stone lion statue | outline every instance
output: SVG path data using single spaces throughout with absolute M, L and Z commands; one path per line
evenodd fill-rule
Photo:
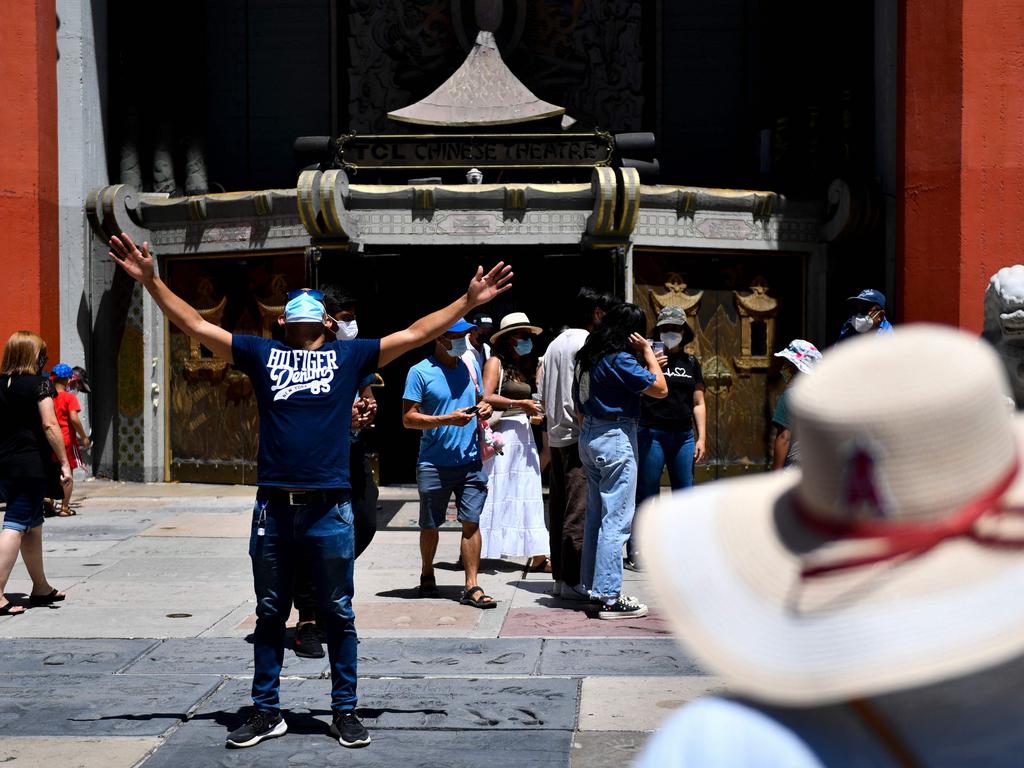
M 983 337 L 993 345 L 1002 359 L 1007 370 L 1017 409 L 1024 409 L 1024 264 L 1001 268 L 991 279 L 985 293 Z

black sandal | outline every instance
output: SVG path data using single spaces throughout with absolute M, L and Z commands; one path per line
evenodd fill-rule
M 497 607 L 497 602 L 491 597 L 485 594 L 483 590 L 480 586 L 475 586 L 467 590 L 464 590 L 460 600 L 461 605 L 469 605 L 481 609 L 488 609 Z M 472 597 L 479 592 L 479 597 Z
M 20 615 L 26 612 L 26 609 L 22 606 L 15 604 L 11 601 L 9 601 L 2 607 L 0 607 L 0 616 L 15 616 Z M 11 611 L 15 608 L 21 608 L 21 610 Z
M 29 605 L 32 607 L 39 607 L 48 606 L 66 599 L 66 595 L 61 593 L 55 587 L 51 592 L 46 595 L 29 595 Z
M 433 599 L 440 598 L 441 595 L 436 583 L 436 579 L 434 575 L 421 575 L 418 590 L 418 597 L 424 599 Z

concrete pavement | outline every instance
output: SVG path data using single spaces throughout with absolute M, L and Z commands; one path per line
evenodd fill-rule
M 77 483 L 78 516 L 48 519 L 43 531 L 46 566 L 50 582 L 69 593 L 65 602 L 0 621 L 0 762 L 17 765 L 120 766 L 350 765 L 355 766 L 587 766 L 626 766 L 659 722 L 685 701 L 722 685 L 702 672 L 671 637 L 645 578 L 626 571 L 627 589 L 652 605 L 650 617 L 609 623 L 590 618 L 588 608 L 550 596 L 550 575 L 523 573 L 523 561 L 484 561 L 480 584 L 499 601 L 498 609 L 483 611 L 457 604 L 461 572 L 454 569 L 459 535 L 454 525 L 442 530 L 437 575 L 443 600 L 416 600 L 419 566 L 414 489 L 384 489 L 377 538 L 357 562 L 355 608 L 360 639 L 360 715 L 374 738 L 366 750 L 345 750 L 329 737 L 329 681 L 326 660 L 299 659 L 286 650 L 282 697 L 290 734 L 247 750 L 224 750 L 224 736 L 244 719 L 252 670 L 253 598 L 247 549 L 253 488 L 226 486 L 112 483 L 99 480 Z M 7 587 L 15 599 L 31 586 L 19 562 Z

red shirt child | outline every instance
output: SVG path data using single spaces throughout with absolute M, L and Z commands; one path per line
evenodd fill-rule
M 54 399 L 54 403 L 57 419 L 62 431 L 67 456 L 72 469 L 84 465 L 81 457 L 79 435 L 87 448 L 89 444 L 89 439 L 85 432 L 78 415 L 81 410 L 81 406 L 76 395 L 67 389 L 68 381 L 73 375 L 72 369 L 67 364 L 60 364 L 54 367 L 52 375 L 57 393 Z

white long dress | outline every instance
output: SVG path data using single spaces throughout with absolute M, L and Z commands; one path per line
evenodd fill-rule
M 525 413 L 502 418 L 496 426 L 505 442 L 503 454 L 494 456 L 483 464 L 489 478 L 487 499 L 480 520 L 482 543 L 481 557 L 486 558 L 536 556 L 549 554 L 549 538 L 545 523 L 539 455 L 531 426 Z

